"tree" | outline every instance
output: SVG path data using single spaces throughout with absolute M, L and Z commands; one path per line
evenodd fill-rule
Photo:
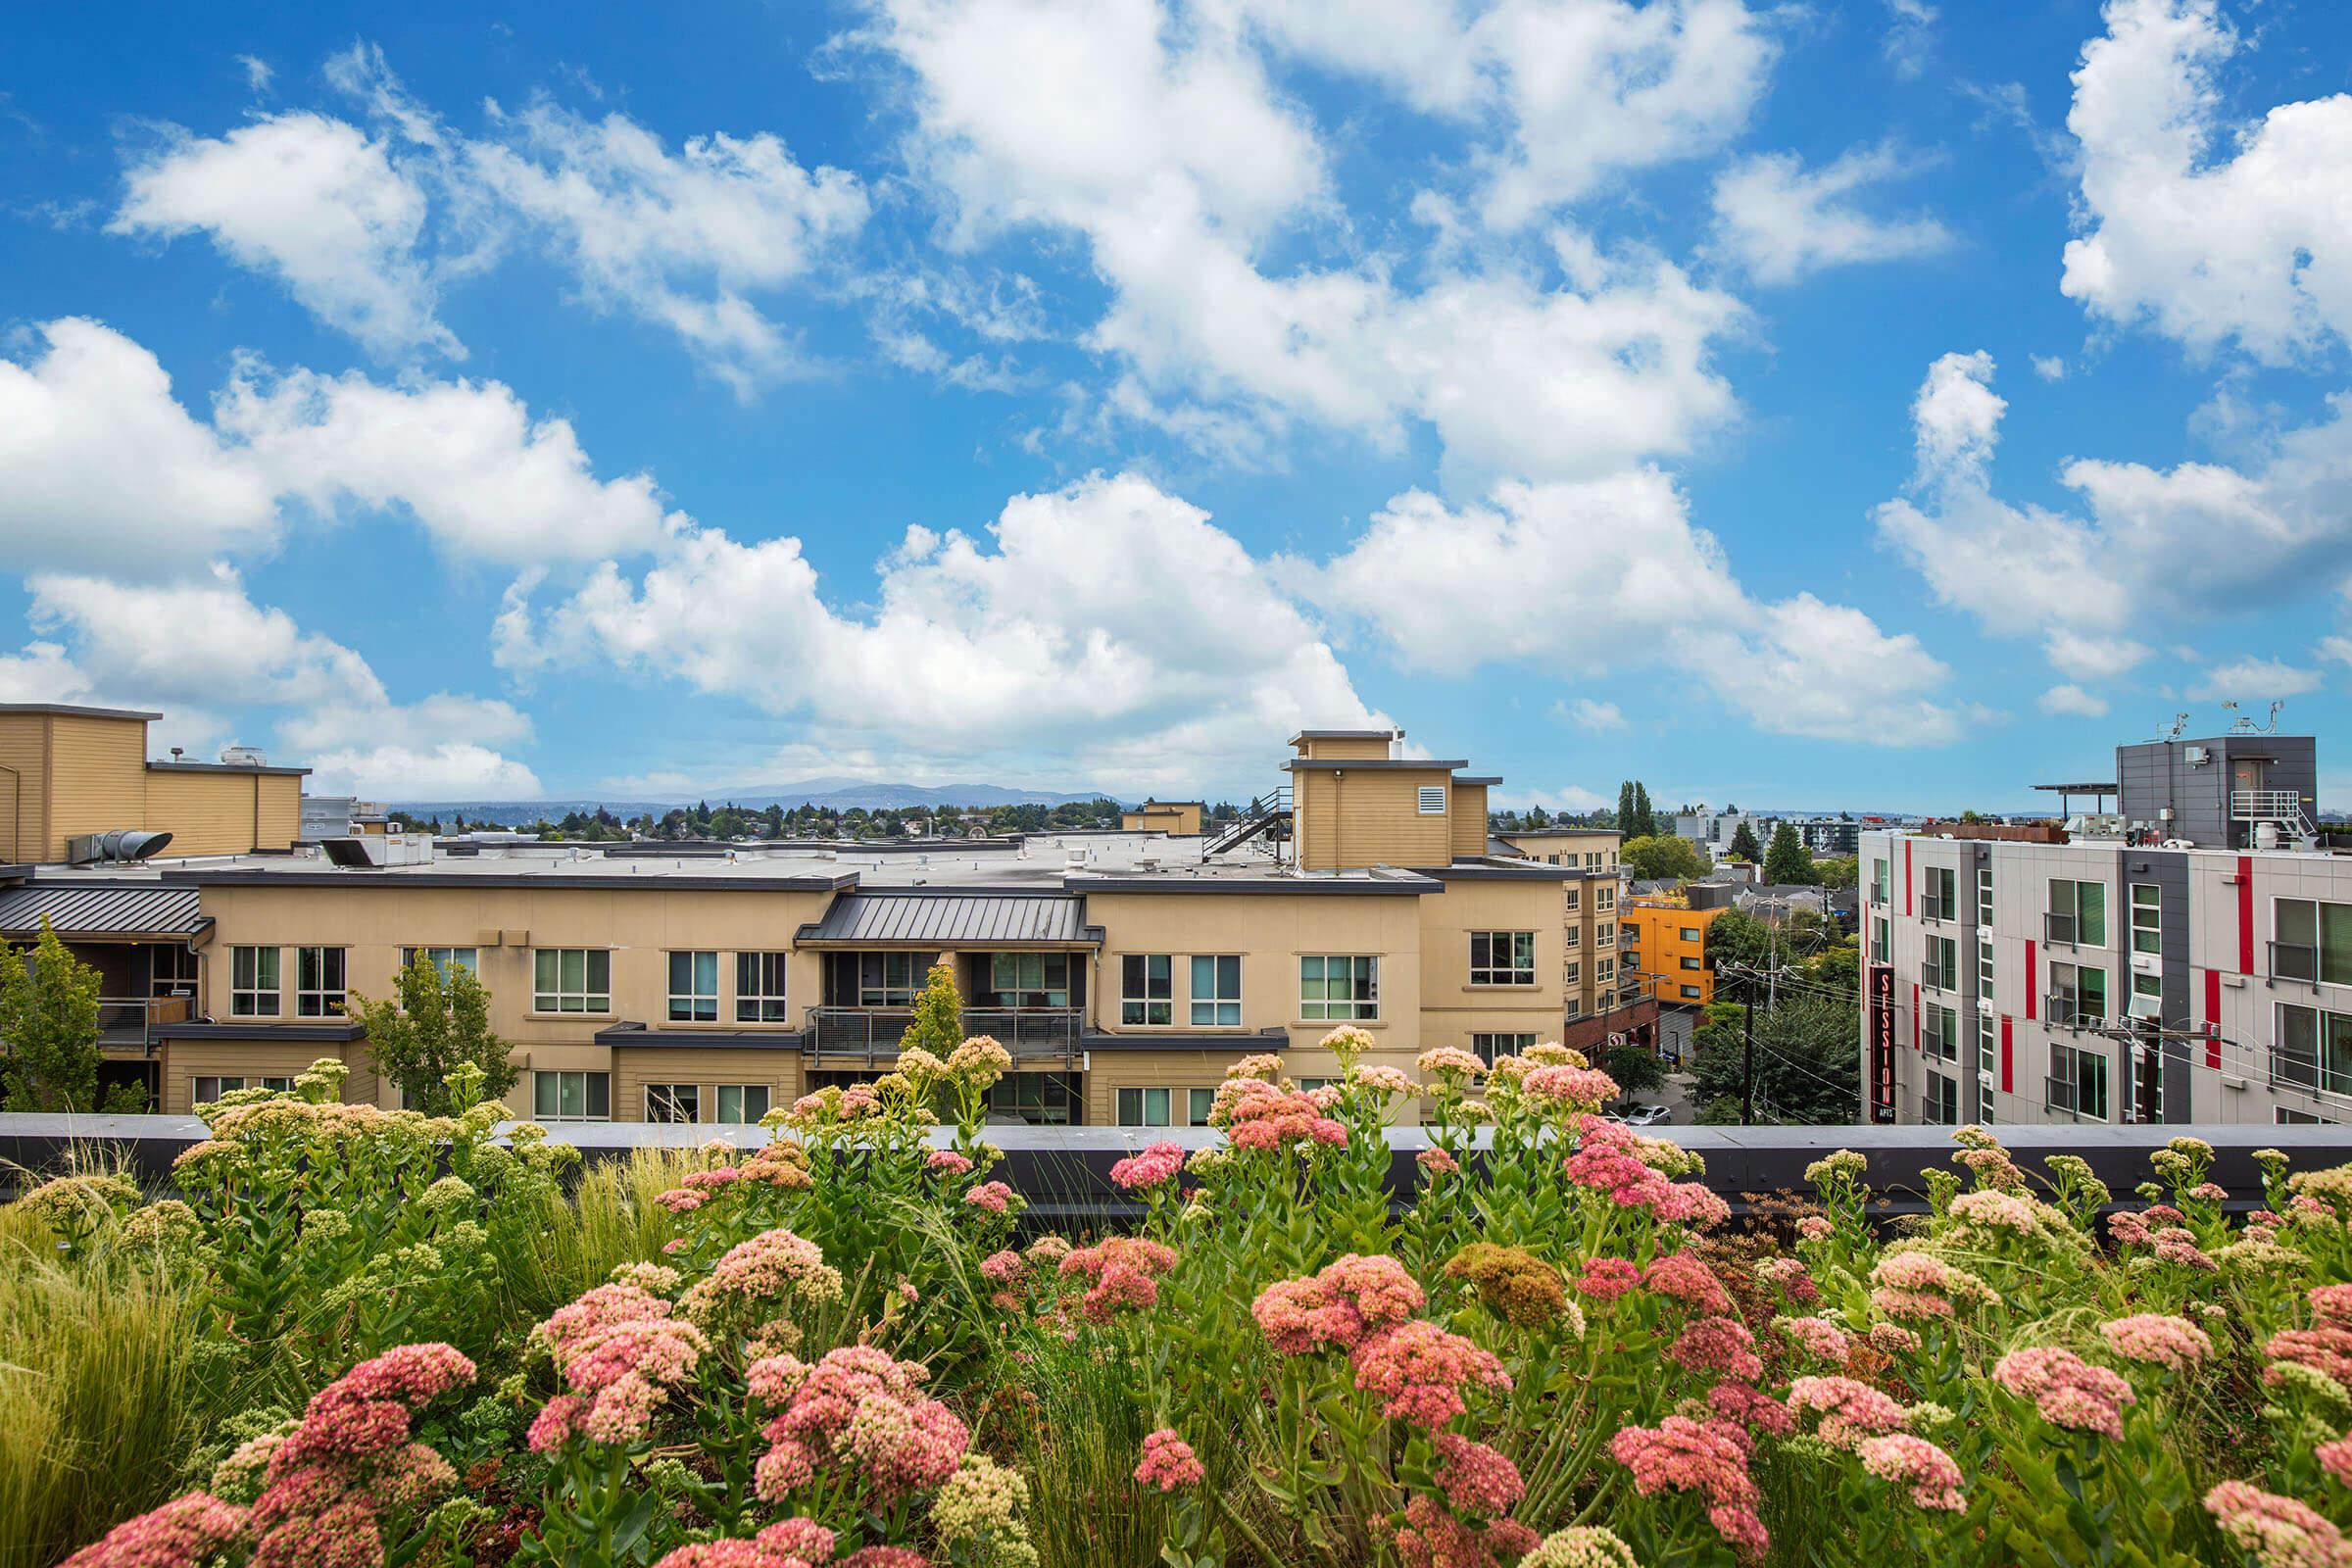
M 1736 830 L 1730 849 L 1730 858 L 1753 864 L 1763 858 L 1763 853 L 1757 841 L 1751 822 L 1741 817 Z
M 1634 784 L 1633 809 L 1634 813 L 1634 824 L 1631 830 L 1636 837 L 1650 837 L 1656 835 L 1657 829 L 1653 808 L 1644 784 L 1638 780 Z
M 1636 808 L 1635 785 L 1631 779 L 1621 782 L 1615 817 L 1616 825 L 1621 832 L 1629 836 L 1639 836 L 1638 817 Z
M 1827 888 L 1853 888 L 1858 886 L 1859 856 L 1842 856 L 1818 859 L 1815 863 L 1816 883 Z
M 1764 881 L 1773 884 L 1811 884 L 1816 874 L 1813 859 L 1790 823 L 1784 821 L 1776 827 L 1764 860 Z
M 1705 875 L 1709 867 L 1691 842 L 1677 836 L 1653 835 L 1626 840 L 1620 847 L 1620 862 L 1642 880 L 1690 880 Z
M 1606 1046 L 1600 1054 L 1596 1065 L 1613 1079 L 1625 1095 L 1655 1091 L 1664 1085 L 1664 1068 L 1650 1048 L 1622 1041 Z
M 469 967 L 453 962 L 445 969 L 420 949 L 396 978 L 397 1000 L 371 1000 L 356 990 L 350 992 L 346 1012 L 365 1027 L 374 1070 L 405 1092 L 407 1105 L 432 1116 L 454 1115 L 463 1109 L 445 1079 L 468 1064 L 481 1070 L 478 1099 L 502 1098 L 519 1078 L 519 1069 L 510 1059 L 510 1047 L 489 1029 L 489 994 Z
M 1734 907 L 1724 910 L 1708 925 L 1704 942 L 1705 958 L 1709 968 L 1721 974 L 1729 968 L 1761 969 L 1771 961 L 1774 943 L 1772 930 L 1763 920 Z
M 147 1096 L 135 1085 L 119 1085 L 102 1100 L 99 1087 L 99 1016 L 100 971 L 76 958 L 44 919 L 29 955 L 0 941 L 0 1110 L 48 1112 L 145 1111 Z
M 1777 1007 L 1757 1009 L 1754 1020 L 1756 1097 L 1759 1120 L 1807 1125 L 1849 1124 L 1858 1117 L 1860 1088 L 1857 1015 L 1853 1007 L 1831 1000 L 1784 994 Z M 1736 1109 L 1742 1087 L 1745 1045 L 1740 1024 L 1703 1031 L 1705 1040 L 1695 1038 L 1695 1097 L 1712 1111 L 1715 1099 L 1729 1099 Z
M 927 974 L 925 987 L 915 1001 L 912 1020 L 903 1034 L 899 1048 L 902 1053 L 920 1048 L 944 1059 L 962 1043 L 961 1002 L 953 967 L 945 962 L 933 964 Z

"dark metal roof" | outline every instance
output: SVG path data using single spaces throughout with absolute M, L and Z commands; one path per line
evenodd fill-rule
M 1056 946 L 1100 945 L 1101 928 L 1085 926 L 1083 899 L 1065 894 L 904 894 L 859 892 L 839 896 L 820 920 L 800 927 L 797 940 L 804 945 L 938 947 L 943 946 Z
M 337 1018 L 286 1023 L 246 1020 L 218 1021 L 208 1020 L 158 1023 L 149 1030 L 155 1038 L 167 1040 L 220 1040 L 258 1044 L 326 1044 L 355 1042 L 366 1038 L 366 1027 L 357 1020 Z
M 146 764 L 147 770 L 161 772 L 194 772 L 223 774 L 253 774 L 269 776 L 306 776 L 313 770 L 305 766 L 235 763 L 209 763 L 183 760 L 162 761 L 150 760 Z
M 612 1047 L 721 1049 L 757 1049 L 799 1053 L 802 1048 L 802 1032 L 777 1028 L 762 1030 L 666 1029 L 637 1021 L 625 1020 L 598 1031 L 594 1037 L 596 1044 Z
M 203 919 L 195 887 L 149 884 L 85 885 L 33 883 L 0 892 L 0 932 L 13 936 L 36 933 L 44 916 L 60 936 L 114 935 L 184 938 L 196 932 Z
M 1370 769 L 1383 770 L 1450 771 L 1467 765 L 1467 760 L 1416 758 L 1393 759 L 1368 759 L 1320 758 L 1288 760 L 1282 765 L 1284 769 L 1294 771 Z
M 1158 1052 L 1195 1051 L 1245 1054 L 1288 1050 L 1291 1042 L 1289 1030 L 1280 1027 L 1250 1033 L 1190 1033 L 1111 1034 L 1096 1032 L 1083 1035 L 1077 1044 L 1088 1052 Z
M 160 720 L 164 715 L 158 711 L 45 703 L 0 703 L 0 712 L 26 713 L 127 719 Z

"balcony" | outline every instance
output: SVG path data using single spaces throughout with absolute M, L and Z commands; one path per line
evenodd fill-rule
M 901 1039 L 915 1017 L 911 1007 L 873 1007 L 823 1006 L 809 1008 L 803 1052 L 812 1057 L 858 1057 L 868 1068 L 896 1059 Z M 1018 1061 L 1075 1057 L 1084 1025 L 1083 1009 L 1072 1007 L 1011 1008 L 964 1008 L 960 1021 L 964 1034 L 993 1036 Z
M 193 1016 L 193 998 L 184 995 L 165 998 L 98 998 L 98 1021 L 100 1050 L 120 1054 L 133 1053 L 144 1055 L 153 1054 L 152 1029 L 159 1024 L 185 1022 Z

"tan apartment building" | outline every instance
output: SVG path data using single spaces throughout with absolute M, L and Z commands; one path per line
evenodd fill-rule
M 1158 832 L 1173 836 L 1199 836 L 1202 831 L 1205 805 L 1201 802 L 1160 802 L 1148 798 L 1138 808 L 1121 812 L 1121 832 Z
M 1198 1124 L 1230 1063 L 1268 1051 L 1305 1082 L 1337 1070 L 1319 1040 L 1335 1026 L 1360 1026 L 1376 1042 L 1371 1059 L 1405 1067 L 1428 1046 L 1458 1045 L 1489 1055 L 1562 1037 L 1570 1004 L 1588 1018 L 1583 965 L 1615 889 L 1569 868 L 1487 853 L 1485 779 L 1454 760 L 1401 756 L 1399 734 L 1307 731 L 1292 739 L 1292 794 L 1211 840 L 1103 834 L 832 849 L 641 845 L 459 845 L 401 839 L 361 853 L 352 839 L 289 855 L 29 871 L 0 893 L 0 932 L 45 902 L 79 951 L 103 963 L 132 909 L 147 908 L 149 946 L 177 946 L 171 976 L 187 990 L 187 1016 L 151 1024 L 144 1054 L 162 1110 L 179 1112 L 233 1086 L 287 1080 L 320 1054 L 350 1063 L 347 1095 L 394 1104 L 397 1093 L 371 1077 L 360 1029 L 341 1015 L 351 991 L 381 997 L 413 952 L 473 970 L 492 994 L 492 1022 L 523 1071 L 510 1104 L 541 1119 L 751 1121 L 816 1085 L 865 1078 L 889 1066 L 931 964 L 952 965 L 964 1001 L 966 1030 L 996 1036 L 1016 1057 L 991 1107 L 1007 1120 L 1139 1126 Z
M 169 832 L 175 857 L 290 850 L 300 830 L 303 768 L 270 766 L 249 752 L 221 764 L 149 759 L 145 727 L 163 715 L 149 711 L 42 704 L 0 704 L 0 862 L 63 862 L 78 858 L 75 840 L 118 831 Z

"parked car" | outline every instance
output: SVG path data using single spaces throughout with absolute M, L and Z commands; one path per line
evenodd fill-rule
M 1648 1127 L 1672 1123 L 1671 1109 L 1663 1104 L 1628 1104 L 1622 1111 L 1611 1113 L 1611 1119 L 1617 1120 L 1634 1127 Z

